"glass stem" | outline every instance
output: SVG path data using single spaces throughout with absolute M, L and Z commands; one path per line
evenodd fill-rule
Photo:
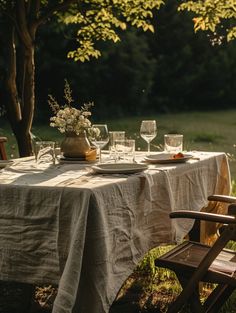
M 101 148 L 99 146 L 99 163 L 101 163 Z
M 150 154 L 150 142 L 148 142 L 148 154 Z

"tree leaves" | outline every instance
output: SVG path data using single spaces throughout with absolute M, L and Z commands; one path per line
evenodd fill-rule
M 223 28 L 226 35 L 226 39 L 229 41 L 236 38 L 236 28 L 235 24 L 236 16 L 236 0 L 197 0 L 195 1 L 188 1 L 181 4 L 178 9 L 180 11 L 185 10 L 193 12 L 195 16 L 193 19 L 194 25 L 194 30 L 196 31 L 201 30 L 206 31 L 210 31 L 216 34 L 220 30 L 221 33 Z M 225 26 L 225 21 L 229 22 Z
M 81 62 L 88 60 L 92 57 L 98 58 L 102 53 L 94 47 L 97 41 L 112 41 L 115 43 L 120 41 L 119 30 L 126 30 L 129 25 L 137 28 L 141 28 L 144 32 L 149 31 L 154 32 L 154 27 L 151 22 L 153 15 L 153 10 L 157 10 L 164 2 L 161 0 L 92 0 L 94 1 L 83 0 L 79 11 L 73 10 L 71 14 L 64 14 L 64 21 L 67 25 L 72 24 L 78 25 L 77 40 L 79 47 L 75 50 L 68 53 L 68 57 Z

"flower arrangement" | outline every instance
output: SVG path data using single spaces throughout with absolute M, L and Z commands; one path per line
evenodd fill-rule
M 50 127 L 56 127 L 62 133 L 74 133 L 78 135 L 85 131 L 88 133 L 92 132 L 92 126 L 89 118 L 91 115 L 90 108 L 95 105 L 92 102 L 82 105 L 80 109 L 71 106 L 74 101 L 72 97 L 72 91 L 69 84 L 67 80 L 65 80 L 64 93 L 64 97 L 66 101 L 66 104 L 61 106 L 58 103 L 52 95 L 49 95 L 48 103 L 52 110 L 55 115 L 50 118 Z

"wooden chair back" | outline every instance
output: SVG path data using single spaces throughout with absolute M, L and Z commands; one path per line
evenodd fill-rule
M 5 146 L 6 141 L 7 143 L 7 138 L 5 137 L 0 137 L 0 159 L 5 160 L 7 160 L 7 156 Z
M 219 233 L 219 237 L 214 244 L 210 246 L 193 241 L 187 241 L 178 245 L 172 250 L 156 259 L 156 266 L 168 268 L 174 271 L 183 289 L 173 304 L 168 309 L 167 313 L 177 313 L 187 302 L 192 312 L 196 313 L 205 312 L 210 313 L 218 312 L 219 309 L 229 297 L 236 287 L 236 253 L 225 248 L 228 242 L 236 237 L 236 204 L 230 204 L 229 209 L 230 215 L 223 215 L 203 212 L 183 211 L 178 211 L 170 213 L 170 218 L 188 218 L 213 222 L 224 224 L 224 230 Z M 204 282 L 216 284 L 218 285 L 202 305 L 200 299 L 199 286 L 200 282 Z

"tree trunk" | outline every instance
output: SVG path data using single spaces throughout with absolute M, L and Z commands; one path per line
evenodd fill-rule
M 14 132 L 18 144 L 19 152 L 20 156 L 27 156 L 33 154 L 31 136 L 30 132 L 32 125 L 34 113 L 35 103 L 35 76 L 34 53 L 34 45 L 32 44 L 27 47 L 22 46 L 22 53 L 19 54 L 19 61 L 18 69 L 20 64 L 24 63 L 23 70 L 23 76 L 20 82 L 20 87 L 18 84 L 18 90 L 21 90 L 21 94 L 23 94 L 19 97 L 21 100 L 21 108 L 22 116 L 21 121 L 18 126 L 17 132 Z
M 53 1 L 48 1 L 33 0 L 31 1 L 21 0 L 15 1 L 1 1 L 0 13 L 1 21 L 1 49 L 4 55 L 4 64 L 5 72 L 0 79 L 4 82 L 0 85 L 2 94 L 0 95 L 1 101 L 4 101 L 8 119 L 17 141 L 19 153 L 20 157 L 32 155 L 33 153 L 31 138 L 31 129 L 33 120 L 35 103 L 35 66 L 34 62 L 35 44 L 35 35 L 39 26 L 47 21 L 50 16 L 57 12 L 66 10 L 72 4 L 78 2 L 77 0 L 54 1 L 54 5 L 50 3 Z M 41 7 L 44 7 L 44 10 L 40 11 Z
M 7 30 L 5 34 L 5 54 L 6 70 L 3 89 L 5 105 L 9 122 L 17 141 L 19 153 L 20 157 L 32 155 L 33 153 L 30 130 L 31 130 L 33 118 L 35 102 L 34 92 L 35 84 L 34 78 L 35 76 L 34 53 L 34 49 L 35 31 L 29 30 L 25 36 L 24 31 L 17 29 L 23 33 L 17 36 L 15 27 L 11 22 L 7 24 Z

